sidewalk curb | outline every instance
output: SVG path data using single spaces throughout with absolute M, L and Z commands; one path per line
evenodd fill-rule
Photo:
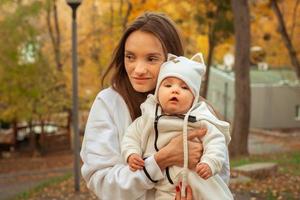
M 251 128 L 250 130 L 250 134 L 262 135 L 266 136 L 270 136 L 283 138 L 292 137 L 300 137 L 300 132 L 296 133 L 298 132 L 290 133 L 285 133 L 278 131 L 274 131 L 276 130 L 272 131 L 263 129 L 253 128 Z

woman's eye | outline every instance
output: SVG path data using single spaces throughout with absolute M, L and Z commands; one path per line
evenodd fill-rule
M 125 58 L 130 61 L 133 61 L 134 60 L 134 56 L 132 55 L 125 55 Z
M 150 57 L 149 56 L 148 61 L 153 62 L 159 61 L 158 60 L 158 58 L 156 57 Z

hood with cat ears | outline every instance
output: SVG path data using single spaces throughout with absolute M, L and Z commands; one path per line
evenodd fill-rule
M 198 102 L 200 93 L 201 83 L 202 80 L 206 70 L 206 66 L 203 58 L 202 53 L 197 53 L 189 59 L 183 56 L 177 56 L 172 54 L 168 54 L 168 58 L 167 61 L 162 64 L 158 77 L 154 96 L 155 95 L 157 102 L 158 100 L 158 90 L 163 80 L 168 77 L 175 77 L 180 79 L 186 83 L 193 94 L 195 98 L 193 104 L 193 105 Z

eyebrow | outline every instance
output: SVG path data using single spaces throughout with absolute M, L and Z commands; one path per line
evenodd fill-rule
M 129 53 L 133 54 L 131 51 L 125 50 L 124 54 L 125 53 Z
M 165 56 L 160 53 L 156 52 L 155 52 L 154 53 L 150 53 L 146 55 L 149 56 Z M 124 53 L 131 54 L 135 54 L 131 51 L 127 50 L 126 49 Z
M 154 56 L 162 56 L 162 54 L 158 53 L 150 53 L 147 55 Z
M 162 83 L 171 83 L 172 81 L 167 78 L 163 80 Z

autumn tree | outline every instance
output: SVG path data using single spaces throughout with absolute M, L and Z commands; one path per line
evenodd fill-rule
M 25 4 L 17 2 L 2 2 L 1 6 L 10 6 L 11 12 L 5 13 L 0 21 L 0 28 L 2 36 L 0 39 L 0 46 L 6 48 L 0 48 L 0 71 L 2 72 L 0 78 L 0 101 L 2 106 L 0 108 L 0 119 L 13 122 L 15 124 L 19 121 L 27 121 L 30 127 L 33 121 L 40 121 L 51 113 L 55 113 L 62 109 L 65 103 L 64 97 L 62 95 L 65 88 L 60 85 L 59 75 L 55 73 L 49 64 L 47 58 L 43 55 L 42 50 L 43 43 L 41 39 L 39 31 L 36 27 L 36 20 L 41 12 L 42 4 L 39 2 L 28 2 Z M 31 144 L 34 149 L 36 147 L 34 134 L 31 130 Z
M 230 0 L 226 0 L 222 1 L 215 0 L 211 1 L 205 0 L 201 2 L 202 6 L 200 6 L 200 1 L 196 7 L 197 13 L 196 11 L 195 17 L 198 27 L 200 33 L 208 36 L 208 41 L 207 67 L 205 76 L 205 80 L 202 85 L 201 96 L 206 97 L 209 83 L 210 66 L 212 65 L 214 51 L 218 44 L 223 43 L 228 37 L 232 36 L 233 32 L 232 14 L 230 4 Z
M 292 65 L 293 66 L 298 78 L 299 80 L 300 78 L 300 62 L 297 56 L 297 53 L 295 48 L 292 42 L 291 37 L 288 33 L 284 19 L 278 4 L 279 1 L 277 0 L 271 0 L 270 2 L 271 6 L 274 11 L 277 18 L 278 22 L 279 31 L 282 37 L 284 43 L 288 51 Z M 299 1 L 297 0 L 296 4 L 296 8 L 299 3 Z M 296 12 L 298 10 L 295 10 L 295 11 Z
M 231 0 L 232 9 L 234 17 L 235 41 L 235 61 L 234 65 L 235 77 L 235 96 L 234 117 L 232 135 L 232 140 L 230 144 L 230 153 L 232 156 L 243 155 L 248 155 L 248 136 L 249 130 L 251 97 L 249 72 L 250 68 L 249 49 L 250 51 L 250 21 L 248 4 L 248 0 Z
M 271 0 L 266 1 L 250 1 L 249 3 L 251 11 L 251 22 L 252 46 L 257 46 L 261 47 L 264 51 L 266 55 L 264 62 L 267 62 L 271 68 L 283 68 L 289 67 L 294 68 L 290 57 L 289 48 L 287 48 L 286 43 L 283 38 L 282 31 L 282 27 L 284 26 L 287 34 L 298 58 L 299 58 L 299 52 L 300 40 L 298 39 L 300 35 L 299 16 L 300 4 L 300 0 L 282 1 L 276 1 L 279 10 L 281 14 L 283 24 L 280 28 L 280 24 L 274 8 L 271 3 Z
M 50 36 L 53 49 L 54 59 L 55 57 L 55 62 L 57 69 L 61 71 L 63 67 L 63 65 L 61 57 L 61 36 L 58 16 L 57 1 L 58 0 L 48 0 L 45 2 L 46 16 L 47 28 L 49 35 Z

